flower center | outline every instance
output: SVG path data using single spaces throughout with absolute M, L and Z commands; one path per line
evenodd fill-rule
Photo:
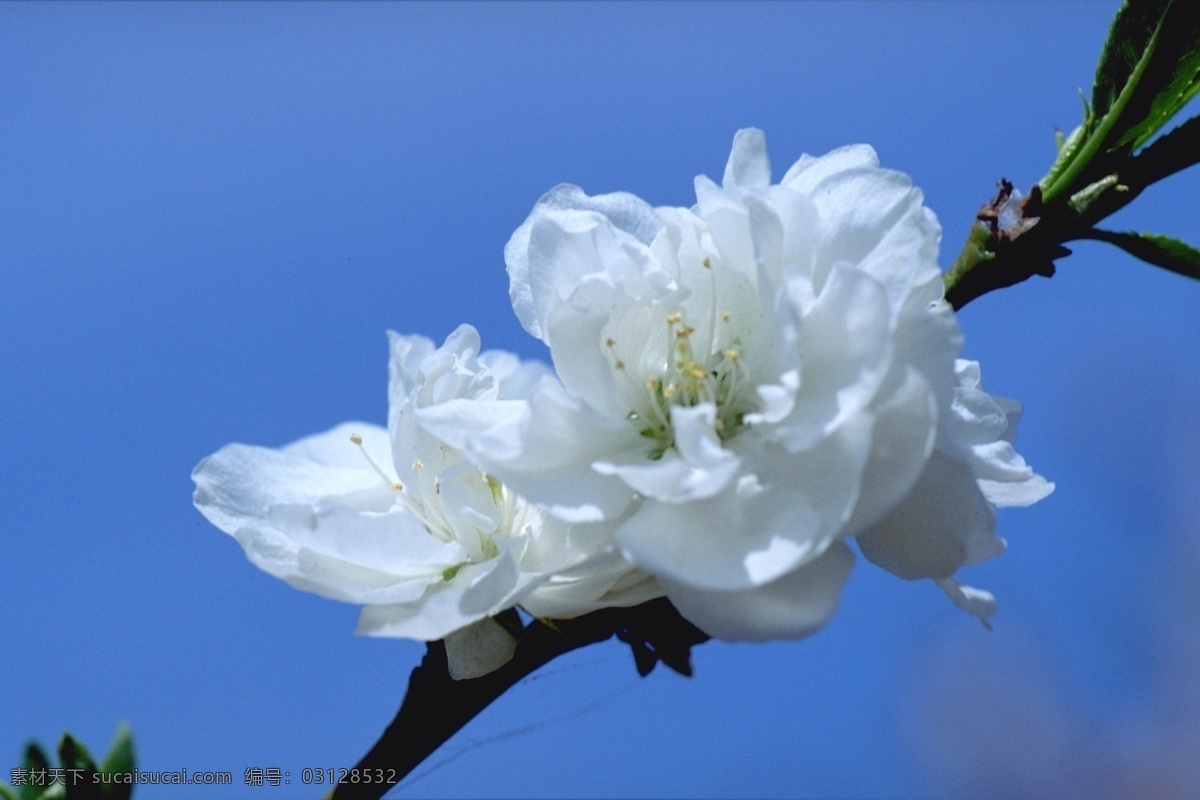
M 417 477 L 410 486 L 391 479 L 366 450 L 361 436 L 353 433 L 350 437 L 374 472 L 394 491 L 401 505 L 410 513 L 417 518 L 429 533 L 443 542 L 458 542 L 466 547 L 471 561 L 476 563 L 495 557 L 499 551 L 491 537 L 499 535 L 512 537 L 525 534 L 534 523 L 538 512 L 528 503 L 490 475 L 480 472 L 476 478 L 486 487 L 488 497 L 495 508 L 496 514 L 492 515 L 481 509 L 487 517 L 496 519 L 497 523 L 493 530 L 474 533 L 459 530 L 446 514 L 442 504 L 441 482 L 439 477 L 428 475 L 424 463 L 419 459 L 414 460 L 411 468 Z
M 743 358 L 741 339 L 732 333 L 735 328 L 730 311 L 717 312 L 717 287 L 710 260 L 706 257 L 702 264 L 711 277 L 707 320 L 699 320 L 700 332 L 688 319 L 684 310 L 678 310 L 665 316 L 666 332 L 665 352 L 652 342 L 644 343 L 643 357 L 636 360 L 633 367 L 622 358 L 621 347 L 614 338 L 607 338 L 604 343 L 612 355 L 614 368 L 623 375 L 626 388 L 623 394 L 630 408 L 627 417 L 642 435 L 655 441 L 657 445 L 651 457 L 658 458 L 675 443 L 670 411 L 675 407 L 691 407 L 710 402 L 715 408 L 714 430 L 723 442 L 739 431 L 746 414 L 754 410 L 752 382 Z

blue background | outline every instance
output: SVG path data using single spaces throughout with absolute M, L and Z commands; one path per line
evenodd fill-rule
M 655 204 L 691 205 L 694 175 L 720 176 L 736 129 L 763 127 L 778 178 L 796 157 L 859 141 L 875 145 L 885 165 L 910 173 L 945 226 L 944 265 L 958 251 L 971 218 L 1002 176 L 1027 189 L 1051 163 L 1054 127 L 1074 127 L 1115 2 L 710 3 L 694 4 L 0 4 L 0 421 L 0 765 L 15 765 L 26 736 L 52 743 L 64 728 L 104 751 L 120 718 L 131 721 L 145 770 L 231 770 L 232 789 L 143 787 L 138 797 L 315 798 L 300 769 L 352 765 L 390 721 L 422 644 L 353 637 L 357 609 L 298 592 L 258 571 L 191 507 L 191 467 L 230 440 L 277 446 L 348 419 L 386 419 L 386 328 L 440 338 L 469 320 L 490 346 L 545 357 L 511 315 L 501 248 L 541 193 L 562 180 L 595 192 L 631 190 Z M 480 796 L 893 798 L 971 796 L 1200 796 L 1200 402 L 1200 287 L 1099 245 L 1080 244 L 1057 274 L 975 301 L 961 314 L 968 356 L 982 361 L 986 388 L 1026 402 L 1019 449 L 1059 489 L 1037 507 L 1000 514 L 1009 553 L 964 575 L 1000 599 L 990 635 L 927 583 L 907 584 L 860 560 L 832 624 L 808 641 L 699 648 L 692 680 L 661 671 L 639 680 L 627 650 L 612 642 L 571 654 L 515 688 L 449 744 L 396 797 Z M 1196 173 L 1151 189 L 1114 223 L 1200 240 Z M 242 786 L 245 767 L 278 767 L 292 774 L 289 788 Z

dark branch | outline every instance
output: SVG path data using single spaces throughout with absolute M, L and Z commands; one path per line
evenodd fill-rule
M 420 665 L 413 670 L 406 693 L 398 713 L 379 740 L 355 767 L 361 777 L 401 780 L 510 687 L 555 658 L 573 650 L 617 636 L 633 648 L 639 674 L 646 675 L 659 661 L 682 674 L 691 675 L 690 648 L 710 638 L 681 617 L 666 599 L 658 599 L 630 609 L 606 609 L 551 626 L 536 620 L 521 633 L 513 659 L 496 671 L 476 679 L 456 681 L 449 676 L 445 646 L 442 642 L 431 642 Z M 332 794 L 333 800 L 375 800 L 390 790 L 395 783 L 361 781 L 340 783 Z

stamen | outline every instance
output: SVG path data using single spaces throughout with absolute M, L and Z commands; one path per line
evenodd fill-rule
M 683 318 L 681 312 L 675 312 L 667 317 L 666 320 L 669 325 L 673 325 L 679 323 Z
M 723 323 L 729 323 L 731 318 L 731 314 L 728 310 L 721 313 L 721 319 Z
M 380 467 L 365 449 L 362 437 L 356 433 L 351 433 L 349 438 L 351 442 L 357 446 L 367 462 L 376 474 L 387 484 L 399 491 L 403 491 L 403 486 L 393 481 Z

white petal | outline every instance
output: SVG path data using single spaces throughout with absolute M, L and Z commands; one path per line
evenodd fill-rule
M 766 151 L 765 135 L 760 129 L 748 128 L 737 131 L 735 135 L 732 150 L 725 169 L 722 185 L 727 188 L 735 187 L 765 191 L 770 183 L 770 166 Z
M 723 447 L 714 429 L 715 409 L 711 402 L 690 408 L 678 408 L 672 414 L 676 445 L 656 461 L 648 461 L 643 453 L 635 452 L 622 463 L 607 460 L 594 462 L 593 467 L 600 474 L 617 476 L 643 496 L 670 503 L 680 503 L 711 497 L 726 488 L 737 473 L 741 461 L 733 452 Z
M 913 189 L 908 209 L 881 237 L 876 245 L 858 264 L 858 268 L 871 275 L 884 286 L 893 310 L 901 308 L 914 293 L 920 293 L 923 305 L 943 296 L 943 286 L 937 260 L 941 229 L 936 217 L 927 209 L 920 205 L 922 195 Z M 932 284 L 929 297 L 925 290 L 926 284 Z
M 557 211 L 590 211 L 603 215 L 616 228 L 629 234 L 638 242 L 648 246 L 661 227 L 651 207 L 636 196 L 624 192 L 588 197 L 579 187 L 563 184 L 554 188 L 540 199 L 527 219 L 514 233 L 504 251 L 510 282 L 510 295 L 514 309 L 523 327 L 539 339 L 543 336 L 543 315 L 549 306 L 549 299 L 540 295 L 549 285 L 531 276 L 530 255 L 531 230 L 545 217 Z
M 237 530 L 234 535 L 250 561 L 265 572 L 283 580 L 295 588 L 339 601 L 354 603 L 386 602 L 391 603 L 411 602 L 421 597 L 427 587 L 441 580 L 440 570 L 429 564 L 426 570 L 408 574 L 384 571 L 299 544 L 292 538 L 276 529 L 265 526 L 249 526 Z M 454 562 L 463 558 L 460 550 L 456 557 L 447 561 Z
M 947 578 L 934 581 L 958 608 L 980 619 L 986 629 L 991 630 L 990 618 L 994 615 L 996 608 L 996 602 L 994 596 L 989 592 L 964 585 L 951 578 Z
M 629 380 L 615 366 L 616 357 L 610 348 L 604 346 L 604 330 L 611 323 L 610 308 L 616 303 L 600 295 L 613 296 L 611 286 L 583 286 L 572 298 L 572 302 L 553 307 L 544 322 L 545 338 L 550 345 L 556 372 L 563 385 L 598 411 L 614 417 L 628 411 L 623 402 L 617 384 L 618 380 Z M 592 302 L 585 302 L 582 297 L 585 293 L 593 295 Z M 587 292 L 592 288 L 600 291 Z
M 1043 499 L 1051 494 L 1055 488 L 1055 484 L 1034 473 L 1028 479 L 1017 482 L 1010 482 L 981 479 L 977 482 L 988 502 L 997 507 L 1026 507 Z
M 612 547 L 596 553 L 592 558 L 570 569 L 555 574 L 522 599 L 521 606 L 529 613 L 540 619 L 567 619 L 607 607 L 629 607 L 662 596 L 663 592 L 653 577 L 636 569 Z
M 871 529 L 857 537 L 860 550 L 867 559 L 904 579 L 947 578 L 961 567 L 996 556 L 1003 551 L 1004 542 L 994 537 L 995 517 L 967 465 L 936 450 L 928 460 L 925 469 L 909 494 L 892 512 Z
M 487 675 L 510 661 L 516 649 L 516 639 L 502 626 L 493 619 L 487 618 L 447 635 L 444 640 L 448 662 L 448 673 L 453 680 L 473 679 Z
M 479 361 L 495 378 L 499 384 L 497 399 L 505 400 L 514 399 L 527 399 L 544 379 L 553 379 L 553 372 L 546 364 L 531 360 L 523 360 L 514 354 L 505 351 L 489 350 L 480 354 Z
M 887 299 L 882 287 L 867 275 L 851 268 L 838 268 L 832 273 L 812 308 L 800 318 L 800 310 L 793 307 L 800 330 L 796 346 L 804 366 L 799 394 L 791 414 L 774 429 L 771 435 L 794 453 L 805 449 L 867 407 L 874 397 L 888 370 L 891 355 Z
M 369 468 L 361 452 L 349 440 L 347 430 L 354 429 L 376 451 L 384 449 L 386 436 L 378 427 L 353 423 L 278 450 L 231 444 L 200 463 L 194 473 L 196 506 L 215 525 L 236 538 L 255 565 L 301 589 L 348 602 L 390 602 L 411 598 L 446 568 L 460 563 L 464 555 L 460 546 L 437 541 L 411 514 L 394 507 L 395 491 Z M 358 452 L 359 467 L 331 466 L 328 462 L 342 459 L 341 448 Z
M 357 632 L 362 635 L 409 638 L 424 641 L 433 641 L 515 604 L 543 577 L 521 574 L 517 566 L 520 543 L 498 538 L 500 554 L 484 563 L 464 565 L 449 583 L 441 582 L 430 587 L 421 601 L 404 604 L 374 604 L 365 606 L 360 614 Z
M 805 194 L 811 194 L 820 183 L 832 175 L 848 170 L 879 167 L 879 160 L 874 150 L 869 145 L 860 144 L 840 147 L 818 158 L 805 154 L 790 168 L 781 181 L 781 185 Z
M 711 636 L 728 641 L 762 641 L 779 638 L 799 638 L 813 633 L 831 618 L 839 602 L 841 588 L 853 568 L 854 556 L 843 543 L 835 543 L 819 558 L 804 565 L 767 584 L 740 591 L 719 591 L 698 589 L 666 580 L 662 582 L 668 597 L 684 617 Z
M 388 331 L 390 356 L 389 369 L 390 374 L 389 393 L 389 402 L 395 403 L 407 397 L 415 387 L 419 379 L 419 368 L 424 359 L 437 348 L 427 337 L 412 335 L 401 335 L 393 331 Z
M 905 367 L 900 385 L 873 408 L 876 419 L 872 432 L 872 451 L 862 476 L 862 488 L 853 516 L 846 527 L 847 534 L 852 535 L 876 524 L 907 495 L 920 475 L 933 449 L 937 433 L 937 411 L 934 398 L 924 378 L 913 367 Z
M 923 198 L 920 190 L 914 188 L 910 178 L 902 173 L 872 167 L 841 170 L 825 178 L 807 192 L 813 199 L 821 216 L 823 236 L 819 258 L 831 264 L 842 260 L 858 265 L 871 253 L 887 233 L 911 210 L 920 208 Z
M 303 438 L 280 448 L 281 452 L 317 464 L 343 468 L 364 473 L 371 470 L 369 464 L 362 454 L 363 449 L 379 464 L 386 468 L 390 461 L 388 456 L 390 448 L 387 431 L 379 426 L 364 422 L 345 422 L 328 431 Z M 351 439 L 352 434 L 362 439 L 362 450 Z
M 868 455 L 871 420 L 868 415 L 849 424 L 801 455 L 790 455 L 776 448 L 755 446 L 753 438 L 742 435 L 730 441 L 751 474 L 744 474 L 736 483 L 712 497 L 675 505 L 645 499 L 635 513 L 617 528 L 615 539 L 635 564 L 661 577 L 698 587 L 733 590 L 767 583 L 822 553 L 838 535 L 850 515 L 858 495 L 859 481 Z
M 465 451 L 488 472 L 526 498 L 543 506 L 549 512 L 569 522 L 584 522 L 615 518 L 632 500 L 632 491 L 619 479 L 597 473 L 591 466 L 594 461 L 611 460 L 630 450 L 647 451 L 646 441 L 623 419 L 608 419 L 600 416 L 558 385 L 546 381 L 529 401 L 493 401 L 489 402 L 453 401 L 417 413 L 420 424 L 452 446 Z

